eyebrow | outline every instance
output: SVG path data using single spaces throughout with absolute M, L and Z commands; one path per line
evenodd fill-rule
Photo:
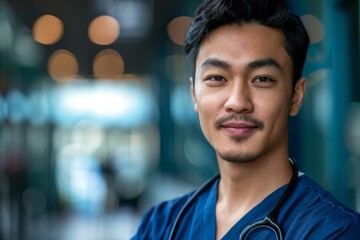
M 231 65 L 224 61 L 216 58 L 211 58 L 207 59 L 202 63 L 200 67 L 201 67 L 202 71 L 209 67 L 216 67 L 226 69 L 230 69 L 231 67 Z
M 265 58 L 263 59 L 258 59 L 248 63 L 247 68 L 253 69 L 257 69 L 265 67 L 272 67 L 280 71 L 282 71 L 281 65 L 275 60 L 272 58 Z M 200 67 L 202 72 L 208 68 L 209 67 L 215 67 L 225 69 L 230 69 L 232 68 L 230 64 L 224 61 L 217 58 L 211 58 L 207 59 L 202 63 Z
M 280 71 L 282 71 L 281 65 L 278 62 L 271 58 L 263 58 L 265 59 L 260 59 L 253 61 L 248 64 L 248 67 L 252 69 L 256 69 L 266 67 L 272 67 Z

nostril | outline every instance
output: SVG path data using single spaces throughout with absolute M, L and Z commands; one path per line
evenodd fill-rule
M 248 97 L 244 96 L 238 96 L 240 95 L 236 96 L 229 96 L 224 106 L 226 111 L 231 112 L 241 113 L 244 112 L 252 112 L 254 108 L 252 102 Z

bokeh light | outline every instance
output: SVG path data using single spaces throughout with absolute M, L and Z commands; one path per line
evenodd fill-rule
M 324 40 L 325 33 L 323 24 L 321 20 L 315 16 L 313 15 L 303 15 L 301 18 L 302 22 L 303 20 L 304 25 L 308 32 L 310 40 L 310 43 L 313 44 L 320 42 Z
M 322 81 L 328 79 L 330 75 L 329 69 L 323 68 L 316 70 L 310 74 L 306 77 L 308 81 L 307 86 L 307 87 L 311 87 L 316 85 L 318 84 Z
M 31 67 L 35 67 L 42 63 L 42 49 L 40 45 L 36 42 L 25 28 L 23 28 L 17 31 L 13 42 L 14 46 L 14 55 L 13 55 L 17 62 L 25 66 Z
M 121 78 L 122 80 L 129 81 L 144 81 L 145 79 L 145 78 L 135 74 L 127 73 L 129 74 L 123 74 Z
M 165 57 L 162 61 L 162 73 L 166 78 L 175 82 L 181 83 L 185 80 L 184 73 L 188 78 L 190 72 L 186 56 L 184 55 L 180 55 L 176 54 L 178 55 L 172 55 Z
M 7 116 L 10 122 L 14 124 L 18 124 L 26 120 L 26 119 L 28 115 L 28 100 L 24 94 L 20 91 L 16 89 L 13 89 L 8 93 L 7 98 L 7 104 L 6 106 Z
M 191 24 L 192 18 L 190 17 L 185 16 L 181 16 L 172 20 L 168 25 L 167 30 L 169 37 L 171 40 L 173 42 L 178 45 L 184 45 L 185 43 L 185 37 L 188 30 Z
M 49 74 L 54 80 L 59 81 L 65 81 L 73 79 L 78 75 L 79 68 L 77 60 L 74 54 L 69 51 L 62 49 L 60 49 L 53 53 L 50 57 L 48 61 L 48 72 Z
M 5 118 L 6 113 L 5 110 L 5 102 L 4 98 L 0 95 L 0 122 L 2 122 Z
M 96 44 L 101 45 L 108 45 L 114 43 L 119 36 L 120 32 L 120 26 L 117 20 L 111 16 L 107 16 L 103 15 L 105 16 L 100 16 L 94 19 L 90 24 L 88 30 L 88 34 L 91 41 Z
M 121 78 L 124 72 L 125 66 L 123 58 L 118 52 L 112 49 L 105 49 L 98 53 L 95 57 L 93 63 L 93 73 L 95 78 L 100 79 L 117 79 Z
M 1 37 L 0 46 L 0 50 L 5 50 L 9 48 L 10 48 L 14 38 L 14 33 L 11 25 L 9 20 L 7 16 L 1 12 L 0 13 L 0 27 Z
M 60 40 L 62 36 L 64 31 L 64 27 L 62 21 L 58 18 L 52 15 L 43 15 L 36 20 L 33 26 L 33 36 L 36 41 L 40 43 L 45 45 L 49 45 L 54 44 Z

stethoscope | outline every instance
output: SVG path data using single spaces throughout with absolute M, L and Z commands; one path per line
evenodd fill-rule
M 257 231 L 261 230 L 267 230 L 271 231 L 278 240 L 283 240 L 284 236 L 281 226 L 277 222 L 278 213 L 285 202 L 286 202 L 295 186 L 298 175 L 298 170 L 296 165 L 294 161 L 289 157 L 293 170 L 291 179 L 284 192 L 279 200 L 276 204 L 274 208 L 266 215 L 264 219 L 258 221 L 246 227 L 241 233 L 239 239 L 241 240 L 245 240 Z M 169 240 L 175 239 L 175 235 L 183 217 L 191 206 L 203 192 L 207 190 L 211 186 L 219 179 L 219 175 L 216 175 L 205 183 L 193 193 L 191 197 L 187 201 L 182 208 L 176 218 L 170 233 Z

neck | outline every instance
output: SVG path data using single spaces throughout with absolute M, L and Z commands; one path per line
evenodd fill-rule
M 219 163 L 221 176 L 221 180 L 219 184 L 219 189 L 218 200 L 233 201 L 239 203 L 231 206 L 241 206 L 241 203 L 251 202 L 255 201 L 256 202 L 260 201 L 274 191 L 289 182 L 292 174 L 291 164 L 286 156 L 282 158 L 267 159 L 261 160 L 259 159 L 249 163 L 232 163 L 223 161 Z
M 248 212 L 257 205 L 275 190 L 286 184 L 290 181 L 292 173 L 292 168 L 287 156 L 268 159 L 258 159 L 249 163 L 232 163 L 219 159 L 219 163 L 221 178 L 218 189 L 218 196 L 216 208 L 217 230 L 217 236 L 221 236 L 225 232 Z

